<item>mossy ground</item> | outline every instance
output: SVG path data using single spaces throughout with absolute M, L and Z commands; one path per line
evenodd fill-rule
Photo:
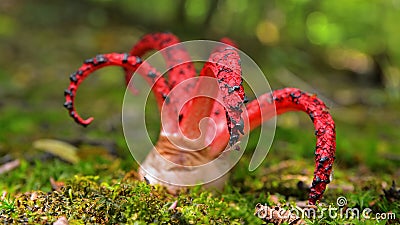
M 77 177 L 67 182 L 60 192 L 43 192 L 39 191 L 24 193 L 13 200 L 14 208 L 7 209 L 8 215 L 3 215 L 2 222 L 24 223 L 50 223 L 56 221 L 59 217 L 64 216 L 69 220 L 70 224 L 86 224 L 90 223 L 111 224 L 121 223 L 136 224 L 190 224 L 207 223 L 218 224 L 235 223 L 239 224 L 243 222 L 252 223 L 258 222 L 246 209 L 240 212 L 239 208 L 249 209 L 245 201 L 237 202 L 230 199 L 228 194 L 226 199 L 213 197 L 211 193 L 194 190 L 176 197 L 167 194 L 162 187 L 148 185 L 142 182 L 134 181 L 129 182 L 121 181 L 110 184 L 98 181 L 98 177 Z M 174 201 L 179 202 L 175 208 L 170 208 Z
M 62 216 L 66 217 L 71 224 L 86 224 L 90 223 L 111 224 L 119 223 L 138 224 L 203 224 L 207 223 L 214 224 L 260 224 L 260 220 L 253 216 L 253 202 L 266 202 L 268 199 L 266 194 L 250 196 L 242 195 L 237 188 L 227 188 L 227 193 L 213 193 L 202 190 L 200 187 L 184 190 L 177 196 L 169 195 L 163 187 L 148 185 L 135 179 L 134 173 L 126 174 L 118 172 L 105 175 L 77 175 L 65 180 L 65 184 L 60 191 L 29 191 L 4 198 L 0 204 L 0 222 L 7 223 L 37 223 L 41 224 L 52 223 Z M 60 162 L 47 164 L 43 169 L 47 171 L 54 166 L 58 166 Z M 8 177 L 9 186 L 15 182 L 12 177 Z M 177 201 L 176 207 L 170 208 L 175 201 Z M 42 189 L 48 190 L 49 182 L 45 182 L 47 187 Z M 68 169 L 69 165 L 63 165 L 64 169 Z M 19 169 L 21 173 L 30 172 Z M 29 182 L 27 178 L 21 183 Z M 92 163 L 87 166 L 91 167 Z
M 286 159 L 276 160 L 280 155 L 284 158 L 284 153 L 278 153 L 271 161 L 254 172 L 247 172 L 250 154 L 246 154 L 232 172 L 231 179 L 222 192 L 206 191 L 198 187 L 182 190 L 178 196 L 169 195 L 163 187 L 149 185 L 136 179 L 136 173 L 124 169 L 131 167 L 120 159 L 110 156 L 89 157 L 73 165 L 54 158 L 43 161 L 22 161 L 19 168 L 0 177 L 0 188 L 9 192 L 0 202 L 0 222 L 9 223 L 49 224 L 64 216 L 73 224 L 152 224 L 263 224 L 262 220 L 254 216 L 254 208 L 257 203 L 272 205 L 280 204 L 284 206 L 304 203 L 308 194 L 307 186 L 311 181 L 313 166 L 307 162 L 313 160 Z M 399 199 L 394 199 L 384 195 L 383 189 L 389 189 L 394 176 L 387 174 L 378 175 L 367 168 L 352 168 L 344 169 L 336 166 L 334 181 L 330 184 L 323 201 L 325 205 L 320 207 L 336 206 L 336 199 L 341 196 L 345 196 L 349 202 L 347 206 L 360 209 L 371 208 L 373 213 L 384 212 L 391 212 L 399 215 Z M 324 218 L 307 220 L 309 224 L 335 224 L 339 223 L 352 224 L 377 224 L 376 220 L 337 218 L 331 218 L 325 213 Z M 60 191 L 53 191 L 48 177 L 53 177 L 64 184 Z M 383 220 L 379 224 L 396 223 L 397 220 Z M 282 134 L 288 131 L 278 130 Z M 176 202 L 176 207 L 170 207 Z

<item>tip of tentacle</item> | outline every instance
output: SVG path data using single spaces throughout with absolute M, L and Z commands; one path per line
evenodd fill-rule
M 87 118 L 89 119 L 84 120 L 81 118 L 77 116 L 78 117 L 74 117 L 75 121 L 81 125 L 85 127 L 87 127 L 94 119 L 93 117 Z
M 64 103 L 64 107 L 69 110 L 69 115 L 79 124 L 85 127 L 89 125 L 94 119 L 95 118 L 91 117 L 85 120 L 80 117 L 76 112 L 74 108 L 73 103 L 73 102 L 68 100 Z
M 95 118 L 91 117 L 85 120 L 81 123 L 84 127 L 88 126 L 94 119 Z

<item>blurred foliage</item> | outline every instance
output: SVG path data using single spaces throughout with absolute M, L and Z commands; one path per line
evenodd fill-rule
M 48 180 L 50 176 L 63 180 L 71 177 L 75 174 L 94 175 L 109 178 L 110 171 L 98 165 L 103 163 L 120 166 L 126 171 L 136 166 L 127 149 L 121 127 L 121 104 L 125 89 L 121 68 L 109 68 L 99 71 L 82 84 L 77 101 L 78 110 L 85 116 L 92 115 L 97 119 L 86 129 L 78 126 L 71 120 L 62 106 L 64 89 L 69 84 L 68 75 L 79 67 L 83 60 L 99 53 L 116 52 L 126 52 L 144 33 L 164 31 L 171 31 L 182 40 L 209 39 L 216 40 L 226 36 L 236 41 L 240 49 L 252 57 L 265 73 L 273 89 L 288 86 L 294 86 L 319 95 L 330 106 L 336 125 L 338 142 L 335 172 L 337 183 L 355 183 L 349 176 L 362 177 L 373 172 L 384 184 L 396 180 L 399 184 L 400 134 L 397 128 L 400 124 L 400 35 L 398 23 L 400 19 L 400 0 L 367 1 L 357 0 L 333 0 L 321 1 L 299 0 L 248 1 L 244 0 L 179 0 L 175 1 L 103 0 L 60 1 L 42 0 L 0 0 L 0 165 L 10 158 L 22 158 L 21 165 L 18 169 L 0 176 L 0 191 L 5 190 L 11 193 L 23 192 L 35 189 L 50 191 Z M 289 113 L 278 118 L 278 128 L 273 146 L 263 167 L 273 166 L 284 160 L 292 159 L 312 165 L 314 139 L 312 125 L 307 116 L 299 113 Z M 100 161 L 95 162 L 83 160 L 72 166 L 53 158 L 50 162 L 42 159 L 47 157 L 32 147 L 33 141 L 44 138 L 61 139 L 74 143 L 87 144 L 95 140 L 107 140 L 114 144 L 122 160 Z M 267 192 L 263 187 L 266 178 L 259 178 L 266 168 L 261 168 L 257 174 L 247 172 L 248 159 L 251 155 L 251 145 L 234 174 L 232 186 L 240 186 L 243 193 L 252 196 L 255 189 Z M 158 132 L 158 115 L 149 108 L 150 119 L 148 123 L 153 140 Z M 278 182 L 279 177 L 268 184 L 270 189 L 284 194 L 290 192 Z M 378 198 L 381 185 L 375 185 L 376 189 L 373 195 Z M 356 189 L 348 195 L 360 198 Z M 251 197 L 239 198 L 234 201 L 245 201 Z M 378 211 L 392 207 L 384 204 Z M 7 210 L 13 210 L 13 204 L 8 204 Z M 334 197 L 328 195 L 328 199 L 334 201 Z M 254 198 L 247 206 L 253 206 Z M 245 208 L 248 214 L 253 209 Z M 181 210 L 182 215 L 190 211 Z
M 400 41 L 397 22 L 400 18 L 400 0 L 382 1 L 327 1 L 319 2 L 304 0 L 266 1 L 248 1 L 242 0 L 222 1 L 180 0 L 172 4 L 168 1 L 138 1 L 122 0 L 117 2 L 104 0 L 66 1 L 35 0 L 19 1 L 5 0 L 0 3 L 0 91 L 1 129 L 0 142 L 16 144 L 44 136 L 65 135 L 91 133 L 95 137 L 97 128 L 115 130 L 115 121 L 107 124 L 101 124 L 105 118 L 117 118 L 118 114 L 123 92 L 120 70 L 106 68 L 96 74 L 116 74 L 116 76 L 95 76 L 84 83 L 79 95 L 87 97 L 77 98 L 80 111 L 93 113 L 99 118 L 89 131 L 78 128 L 68 119 L 59 104 L 62 91 L 67 85 L 67 76 L 79 66 L 83 59 L 105 52 L 126 52 L 141 35 L 148 32 L 171 31 L 183 40 L 202 39 L 218 39 L 226 35 L 236 41 L 242 49 L 256 61 L 267 75 L 273 88 L 296 86 L 305 90 L 329 96 L 326 100 L 333 110 L 359 105 L 364 107 L 387 106 L 395 112 L 400 99 Z M 356 113 L 344 110 L 339 116 L 356 115 L 347 120 L 363 123 L 367 120 L 357 121 L 367 110 L 360 110 Z M 389 123 L 400 124 L 398 119 Z M 103 104 L 110 104 L 109 108 L 103 108 Z

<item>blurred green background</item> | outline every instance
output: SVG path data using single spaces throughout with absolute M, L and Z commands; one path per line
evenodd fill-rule
M 0 158 L 3 164 L 8 158 L 24 158 L 32 161 L 38 151 L 33 149 L 32 142 L 38 139 L 49 138 L 88 143 L 90 139 L 110 143 L 119 155 L 125 156 L 128 167 L 133 161 L 126 146 L 121 127 L 121 105 L 125 89 L 123 75 L 121 68 L 108 68 L 100 71 L 82 84 L 77 101 L 78 110 L 84 117 L 91 115 L 97 119 L 86 129 L 75 124 L 63 107 L 63 90 L 69 85 L 69 74 L 76 70 L 86 58 L 90 58 L 100 53 L 127 52 L 142 35 L 151 32 L 170 31 L 183 40 L 207 39 L 216 40 L 226 36 L 236 41 L 240 49 L 252 57 L 265 73 L 273 89 L 289 86 L 297 87 L 319 95 L 328 105 L 337 124 L 337 168 L 365 168 L 399 177 L 400 151 L 400 116 L 400 34 L 399 30 L 400 12 L 400 0 L 347 1 L 343 0 L 313 1 L 308 0 L 260 1 L 233 0 L 229 1 L 215 0 L 140 1 L 122 0 L 117 1 L 105 0 L 58 1 L 46 0 L 1 0 L 0 5 Z M 268 157 L 277 160 L 288 158 L 303 159 L 312 164 L 315 141 L 312 124 L 304 113 L 289 113 L 278 118 L 278 128 L 273 147 Z

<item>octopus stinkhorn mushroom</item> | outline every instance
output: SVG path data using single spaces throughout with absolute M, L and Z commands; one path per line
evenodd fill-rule
M 194 65 L 190 60 L 190 55 L 184 48 L 178 46 L 163 53 L 168 69 L 168 78 L 164 76 L 145 61 L 140 58 L 150 50 L 161 50 L 179 43 L 179 39 L 171 33 L 156 33 L 143 36 L 129 53 L 118 53 L 102 54 L 84 61 L 83 65 L 75 72 L 70 75 L 70 85 L 65 91 L 65 106 L 74 120 L 85 127 L 92 122 L 93 118 L 82 119 L 76 111 L 74 101 L 78 87 L 85 78 L 96 70 L 108 66 L 121 66 L 125 71 L 125 77 L 128 86 L 134 72 L 138 72 L 152 88 L 159 109 L 166 105 L 172 113 L 166 113 L 167 122 L 169 115 L 177 117 L 176 123 L 169 127 L 170 132 L 161 132 L 158 141 L 141 166 L 140 173 L 143 180 L 152 183 L 160 183 L 169 187 L 173 190 L 177 186 L 153 178 L 161 177 L 167 179 L 187 179 L 179 173 L 179 170 L 187 170 L 187 166 L 195 166 L 204 164 L 216 158 L 228 147 L 234 147 L 241 137 L 274 116 L 290 111 L 302 111 L 308 114 L 314 124 L 316 137 L 315 160 L 315 170 L 309 197 L 309 203 L 314 204 L 321 199 L 326 187 L 330 180 L 336 147 L 334 122 L 325 104 L 313 94 L 309 94 L 296 88 L 285 88 L 266 93 L 248 103 L 242 83 L 240 58 L 234 43 L 226 38 L 220 40 L 227 45 L 214 49 L 198 76 Z M 205 78 L 210 77 L 217 80 L 217 86 L 214 90 L 215 94 L 221 96 L 221 101 L 205 97 L 194 98 L 184 104 L 178 97 L 172 98 L 168 96 L 174 87 L 193 77 Z M 206 117 L 212 118 L 217 128 L 213 130 L 214 138 L 204 146 L 204 139 L 197 138 L 202 135 L 199 126 L 200 121 Z M 181 94 L 190 93 L 200 93 L 206 86 L 202 84 L 203 80 L 199 79 L 195 85 L 187 85 Z M 160 156 L 174 164 L 166 165 L 160 161 Z M 222 182 L 214 181 L 212 186 L 221 186 Z M 193 176 L 199 176 L 193 168 Z M 211 166 L 209 171 L 218 169 Z M 162 125 L 161 130 L 168 129 Z M 185 105 L 178 109 L 178 105 Z M 220 179 L 225 180 L 226 175 Z M 245 116 L 243 110 L 247 111 Z M 180 143 L 178 147 L 175 143 Z M 186 149 L 196 149 L 192 151 Z

